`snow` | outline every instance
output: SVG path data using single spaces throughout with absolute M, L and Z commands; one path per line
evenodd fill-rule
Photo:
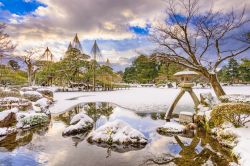
M 63 131 L 63 135 L 67 135 L 78 134 L 87 130 L 93 127 L 93 123 L 94 123 L 93 119 L 92 119 L 87 115 L 85 113 L 81 112 L 82 113 L 77 114 L 74 116 L 73 117 L 70 122 L 70 126 L 69 126 Z
M 237 135 L 237 144 L 233 149 L 233 153 L 240 158 L 239 159 L 239 164 L 243 166 L 249 166 L 250 164 L 250 123 L 248 123 L 246 127 L 238 128 L 230 128 L 235 135 Z
M 230 94 L 232 95 L 225 95 L 220 97 L 220 99 L 226 102 L 239 102 L 250 103 L 250 95 L 235 94 Z M 250 92 L 250 89 L 249 90 Z
M 38 100 L 33 104 L 40 107 L 43 109 L 49 108 L 48 107 L 52 102 L 46 98 L 42 98 Z
M 3 97 L 5 98 L 1 98 L 0 101 L 1 102 L 18 102 L 22 99 L 15 97 Z
M 87 115 L 83 112 L 79 112 L 81 113 L 77 114 L 74 116 L 73 117 L 70 122 L 70 125 L 73 125 L 80 121 L 82 119 L 86 119 L 84 120 L 91 122 L 89 123 L 93 123 L 93 120 Z
M 173 102 L 175 98 L 179 93 L 180 89 L 170 88 L 133 88 L 126 90 L 121 90 L 105 92 L 54 92 L 54 99 L 56 102 L 50 109 L 51 113 L 61 113 L 66 111 L 70 109 L 77 104 L 85 102 L 108 102 L 113 103 L 125 108 L 138 112 L 166 112 L 169 105 Z M 178 113 L 181 110 L 192 112 L 194 111 L 193 109 L 194 105 L 192 99 L 190 95 L 186 93 L 180 100 L 176 108 L 174 113 Z M 226 93 L 231 94 L 239 93 L 242 94 L 250 95 L 250 86 L 240 86 L 232 87 L 224 87 Z M 205 89 L 194 89 L 194 91 L 199 98 L 201 93 L 212 93 L 213 97 L 215 95 L 212 89 L 209 88 Z
M 8 134 L 12 133 L 16 130 L 13 128 L 0 128 L 0 137 L 3 136 L 7 135 Z
M 186 71 L 181 71 L 174 74 L 174 76 L 178 76 L 187 75 L 198 75 L 198 73 L 193 71 L 185 70 Z
M 25 95 L 29 96 L 27 95 L 32 96 L 37 96 L 41 98 L 43 97 L 42 94 L 36 91 L 27 91 L 23 93 L 24 97 Z
M 7 110 L 0 112 L 0 121 L 4 120 L 10 113 L 17 113 L 18 111 L 18 109 L 16 108 L 12 108 L 14 109 Z
M 185 127 L 185 126 L 177 122 L 173 121 L 169 122 L 167 122 L 162 126 L 158 128 L 159 130 L 160 131 L 166 133 L 182 133 L 184 131 Z
M 193 116 L 194 114 L 195 113 L 185 111 L 181 111 L 180 114 L 185 115 Z
M 91 132 L 90 135 L 89 139 L 92 141 L 100 143 L 102 142 L 109 143 L 118 143 L 126 144 L 130 143 L 135 144 L 146 144 L 147 142 L 147 140 L 143 134 L 139 131 L 133 128 L 128 124 L 125 122 L 121 120 L 114 120 L 116 121 L 108 122 L 102 126 Z

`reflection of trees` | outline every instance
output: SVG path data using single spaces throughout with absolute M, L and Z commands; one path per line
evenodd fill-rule
M 165 112 L 155 112 L 151 113 L 136 113 L 137 115 L 141 117 L 145 117 L 149 116 L 152 120 L 164 120 L 165 116 Z
M 9 151 L 12 151 L 18 147 L 27 145 L 28 144 L 32 141 L 34 133 L 35 134 L 39 135 L 43 135 L 47 132 L 48 128 L 46 125 L 46 127 L 44 126 L 45 127 L 40 127 L 32 129 L 25 131 L 19 131 L 16 133 L 11 134 L 6 136 L 6 137 L 1 140 L 0 141 L 0 147 L 3 147 Z
M 183 166 L 199 166 L 204 164 L 210 159 L 213 164 L 218 165 L 228 165 L 232 160 L 231 156 L 230 155 L 230 151 L 225 149 L 214 139 L 206 133 L 198 132 L 193 138 L 190 144 L 189 145 L 185 145 L 178 136 L 174 136 L 174 138 L 179 146 L 181 147 L 181 151 L 179 152 L 179 156 L 174 156 L 170 154 L 162 154 L 162 156 L 154 156 L 144 161 L 145 162 L 141 165 L 155 165 L 153 164 L 162 165 L 166 165 L 172 163 Z M 200 152 L 196 149 L 199 145 L 202 150 Z
M 88 103 L 85 108 L 85 110 L 88 116 L 90 116 L 94 121 L 95 122 L 102 116 L 104 116 L 108 118 L 110 118 L 108 117 L 112 114 L 113 108 L 109 103 L 100 102 L 102 103 Z

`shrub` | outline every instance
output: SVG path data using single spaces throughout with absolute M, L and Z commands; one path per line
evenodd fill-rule
M 215 107 L 214 108 L 211 113 L 211 117 L 210 122 L 211 122 L 213 126 L 221 126 L 224 122 L 228 122 L 232 123 L 235 127 L 239 127 L 246 126 L 244 125 L 248 122 L 250 122 L 250 104 L 242 103 L 222 103 L 224 104 L 220 104 Z

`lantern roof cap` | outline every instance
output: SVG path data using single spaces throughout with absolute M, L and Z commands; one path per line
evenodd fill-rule
M 187 70 L 183 70 L 185 71 L 181 71 L 174 74 L 174 76 L 180 77 L 181 76 L 187 76 L 200 75 L 196 72 Z

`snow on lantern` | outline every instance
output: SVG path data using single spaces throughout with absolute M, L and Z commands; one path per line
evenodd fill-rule
M 176 78 L 179 83 L 178 85 L 181 89 L 179 93 L 173 102 L 168 109 L 167 113 L 166 114 L 166 120 L 169 121 L 170 121 L 173 112 L 175 107 L 180 99 L 184 94 L 186 92 L 188 92 L 191 96 L 194 102 L 196 108 L 199 104 L 199 100 L 193 91 L 192 88 L 194 85 L 194 81 L 197 77 L 199 74 L 193 71 L 185 70 L 183 71 L 181 71 L 174 74 L 175 79 Z

